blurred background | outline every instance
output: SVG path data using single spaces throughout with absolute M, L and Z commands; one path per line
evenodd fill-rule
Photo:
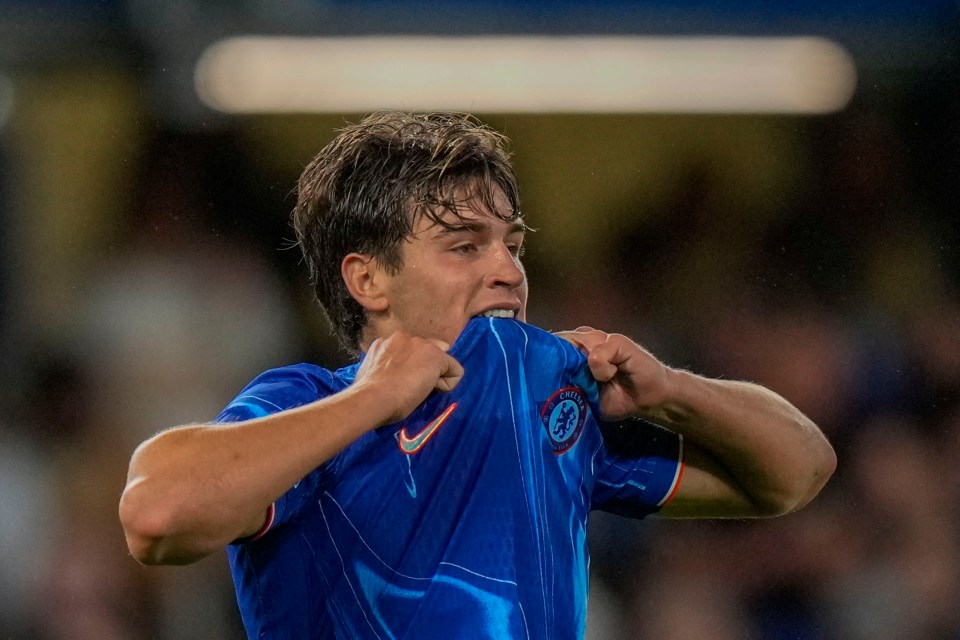
M 591 524 L 592 569 L 590 639 L 936 640 L 960 633 L 960 46 L 960 3 L 944 0 L 827 2 L 558 0 L 126 0 L 0 1 L 0 639 L 242 639 L 225 556 L 184 568 L 142 568 L 127 554 L 116 512 L 130 454 L 140 441 L 168 425 L 212 419 L 248 380 L 265 368 L 306 360 L 332 367 L 346 363 L 314 301 L 288 222 L 297 175 L 340 126 L 377 107 L 468 110 L 512 138 L 527 218 L 534 228 L 526 258 L 532 286 L 530 321 L 549 330 L 590 325 L 630 335 L 669 363 L 712 376 L 759 381 L 786 396 L 822 426 L 839 452 L 840 469 L 819 499 L 798 514 L 763 522 L 633 522 L 597 513 Z

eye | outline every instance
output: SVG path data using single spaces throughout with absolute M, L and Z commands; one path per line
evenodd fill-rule
M 455 245 L 452 249 L 455 253 L 458 253 L 462 255 L 466 255 L 474 253 L 477 251 L 477 247 L 473 242 L 468 242 Z
M 508 249 L 513 256 L 519 258 L 524 255 L 526 250 L 525 246 L 518 244 L 512 244 L 508 245 Z

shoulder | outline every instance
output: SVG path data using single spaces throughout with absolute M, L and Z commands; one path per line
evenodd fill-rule
M 319 366 L 306 363 L 302 363 L 271 369 L 263 372 L 246 385 L 234 399 L 217 418 L 218 423 L 260 417 L 313 402 L 338 392 L 345 388 L 353 378 L 347 379 L 341 374 L 342 370 L 334 372 Z
M 343 388 L 347 383 L 341 374 L 346 369 L 334 372 L 320 366 L 307 363 L 300 363 L 267 370 L 257 376 L 245 387 L 243 391 L 255 388 L 278 388 L 289 387 L 311 389 L 321 393 L 333 393 Z

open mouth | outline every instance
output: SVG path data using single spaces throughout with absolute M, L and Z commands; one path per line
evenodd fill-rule
M 503 318 L 514 318 L 516 314 L 513 310 L 501 309 L 494 309 L 483 312 L 480 316 L 482 317 Z

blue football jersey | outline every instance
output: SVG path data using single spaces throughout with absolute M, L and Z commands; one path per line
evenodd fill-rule
M 459 386 L 449 393 L 433 392 L 406 420 L 370 431 L 295 485 L 273 505 L 269 529 L 259 537 L 229 545 L 228 553 L 243 621 L 249 637 L 277 640 L 334 639 L 506 638 L 581 639 L 585 629 L 589 563 L 586 534 L 588 512 L 595 507 L 639 518 L 655 511 L 673 494 L 682 470 L 680 436 L 658 427 L 637 422 L 628 451 L 615 454 L 605 446 L 598 423 L 598 390 L 581 353 L 569 343 L 535 327 L 513 320 L 473 318 L 450 350 L 466 371 Z M 341 391 L 353 382 L 358 364 L 334 372 L 303 364 L 267 371 L 245 388 L 217 419 L 222 422 L 244 420 L 299 406 Z

